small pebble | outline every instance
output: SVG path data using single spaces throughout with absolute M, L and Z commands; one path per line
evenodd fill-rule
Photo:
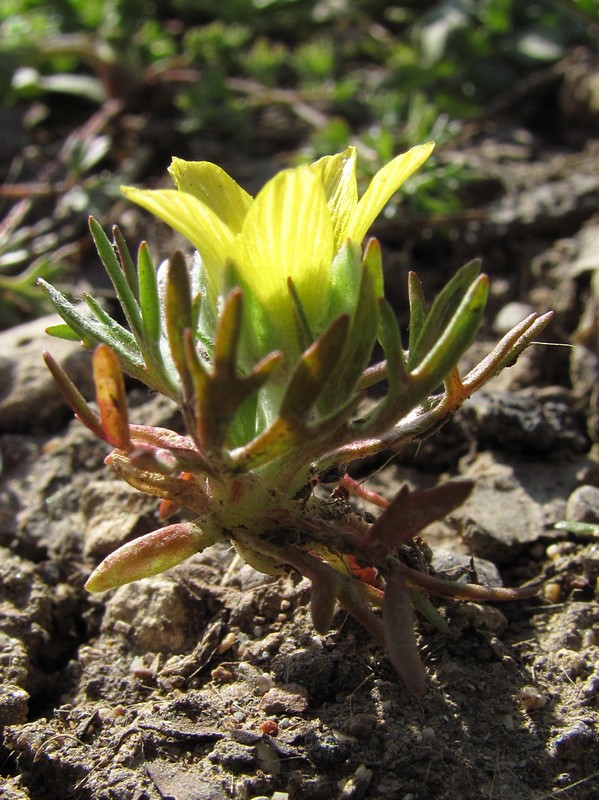
M 377 722 L 377 718 L 374 714 L 360 713 L 355 715 L 348 721 L 347 728 L 347 732 L 353 736 L 363 736 L 370 733 L 375 727 Z
M 274 720 L 266 720 L 259 725 L 262 733 L 266 735 L 276 736 L 278 732 L 279 728 L 278 723 Z
M 520 701 L 525 711 L 529 711 L 538 709 L 543 707 L 547 704 L 547 699 L 546 695 L 537 690 L 535 687 L 529 686 L 523 686 L 519 693 Z
M 535 311 L 530 305 L 520 302 L 509 302 L 498 312 L 493 323 L 493 330 L 499 335 L 504 335 Z
M 433 728 L 429 726 L 425 726 L 421 732 L 422 740 L 430 742 L 436 739 L 436 732 Z
M 562 599 L 562 587 L 560 583 L 555 582 L 551 582 L 546 584 L 543 588 L 543 594 L 545 599 L 550 603 L 559 603 Z
M 260 702 L 260 706 L 261 710 L 268 714 L 302 714 L 308 709 L 309 703 L 308 693 L 304 687 L 297 684 L 289 684 L 285 688 L 277 687 L 271 689 L 265 693 Z
M 232 647 L 234 646 L 237 640 L 237 636 L 232 632 L 228 632 L 223 638 L 218 646 L 217 651 L 218 654 L 222 654 L 228 651 Z
M 515 726 L 514 724 L 514 720 L 511 714 L 507 714 L 502 717 L 503 724 L 505 729 L 509 731 L 513 731 Z
M 591 485 L 583 485 L 576 488 L 569 497 L 566 506 L 566 519 L 575 521 L 593 523 L 599 523 L 599 488 Z
M 576 549 L 576 545 L 572 542 L 559 542 L 551 544 L 547 547 L 546 552 L 547 557 L 554 561 L 564 555 L 574 552 Z
M 267 673 L 263 673 L 257 677 L 256 682 L 256 689 L 259 694 L 264 694 L 272 688 L 273 684 L 272 676 Z

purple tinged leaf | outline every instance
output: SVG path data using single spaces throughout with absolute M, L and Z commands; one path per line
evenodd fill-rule
M 319 634 L 324 635 L 329 631 L 331 627 L 336 605 L 338 588 L 336 580 L 330 574 L 325 573 L 321 574 L 314 574 L 312 578 L 310 604 L 312 622 L 315 629 Z
M 425 672 L 419 653 L 414 630 L 414 614 L 409 589 L 402 575 L 401 566 L 398 562 L 392 562 L 385 574 L 386 583 L 382 611 L 382 617 L 386 648 L 393 667 L 409 689 L 416 694 L 423 694 L 425 690 Z
M 404 570 L 404 576 L 407 584 L 411 587 L 425 591 L 436 596 L 456 599 L 475 600 L 497 602 L 511 601 L 529 598 L 537 593 L 540 585 L 530 585 L 519 587 L 491 587 L 439 578 L 406 566 Z
M 370 551 L 375 555 L 375 560 L 379 560 L 401 545 L 406 544 L 429 524 L 444 517 L 457 508 L 468 498 L 474 486 L 473 481 L 449 481 L 432 488 L 413 492 L 406 487 L 402 488 L 388 506 L 370 527 L 367 539 Z
M 106 440 L 106 436 L 100 419 L 90 407 L 68 376 L 47 350 L 42 354 L 46 364 L 58 386 L 64 398 L 79 420 L 95 435 L 102 440 Z

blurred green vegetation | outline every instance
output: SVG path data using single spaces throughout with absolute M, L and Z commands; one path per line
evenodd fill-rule
M 482 116 L 485 108 L 535 72 L 559 63 L 575 45 L 597 46 L 599 15 L 596 0 L 463 0 L 388 2 L 379 0 L 222 0 L 217 4 L 208 0 L 107 0 L 99 4 L 85 0 L 0 0 L 0 106 L 20 110 L 30 130 L 54 117 L 53 105 L 78 102 L 90 117 L 113 103 L 108 119 L 121 112 L 144 115 L 149 130 L 156 119 L 161 133 L 167 124 L 172 136 L 211 138 L 247 154 L 285 154 L 289 161 L 308 160 L 357 144 L 364 182 L 397 152 L 433 137 L 440 146 L 425 168 L 407 187 L 406 213 L 451 214 L 460 211 L 460 189 L 477 178 L 465 164 L 443 158 L 443 144 L 452 141 L 466 121 Z M 119 184 L 142 173 L 145 142 L 139 130 L 129 148 L 124 140 L 130 132 L 108 124 L 75 136 L 78 146 L 59 150 L 60 179 L 71 194 L 61 200 L 63 213 L 82 207 L 100 217 L 116 199 Z M 14 271 L 23 240 L 18 228 L 3 226 L 9 233 L 0 239 L 0 273 Z M 0 164 L 4 181 L 15 174 L 14 161 Z

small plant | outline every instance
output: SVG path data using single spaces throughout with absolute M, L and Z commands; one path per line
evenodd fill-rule
M 487 358 L 462 377 L 457 363 L 474 339 L 485 305 L 489 283 L 476 261 L 463 266 L 428 307 L 416 274 L 409 277 L 410 326 L 405 350 L 395 316 L 384 295 L 380 245 L 372 238 L 361 248 L 370 225 L 400 185 L 430 156 L 430 142 L 397 157 L 375 175 L 364 195 L 358 200 L 355 148 L 277 174 L 254 199 L 215 164 L 174 159 L 170 171 L 177 189 L 148 191 L 125 187 L 124 194 L 185 235 L 197 250 L 189 261 L 179 251 L 156 271 L 145 242 L 140 246 L 136 265 L 117 227 L 112 244 L 93 218 L 90 229 L 128 321 L 128 329 L 113 320 L 91 296 L 86 296 L 87 312 L 78 309 L 48 283 L 40 282 L 65 323 L 48 331 L 92 347 L 98 415 L 48 353 L 45 360 L 78 418 L 115 449 L 106 460 L 133 487 L 163 499 L 159 511 L 164 519 L 182 506 L 197 516 L 193 522 L 176 522 L 124 545 L 101 563 L 86 583 L 90 591 L 103 591 L 165 570 L 220 540 L 228 540 L 243 559 L 258 570 L 274 576 L 293 568 L 311 580 L 311 614 L 317 632 L 329 631 L 337 602 L 348 611 L 385 647 L 396 670 L 413 691 L 424 691 L 424 671 L 413 630 L 413 604 L 440 625 L 443 621 L 424 595 L 499 600 L 529 596 L 530 589 L 492 589 L 452 582 L 430 574 L 423 545 L 416 537 L 426 525 L 456 509 L 470 494 L 472 483 L 456 481 L 415 493 L 403 488 L 391 502 L 364 489 L 345 473 L 350 461 L 385 450 L 397 450 L 433 430 L 472 393 L 514 360 L 548 322 L 551 315 L 531 315 L 506 335 Z M 122 370 L 178 402 L 188 434 L 129 423 Z M 347 503 L 351 494 L 375 502 L 383 511 L 370 523 Z M 384 385 L 384 395 L 366 410 L 359 406 L 369 386 Z M 384 352 L 384 361 L 371 363 L 377 341 Z

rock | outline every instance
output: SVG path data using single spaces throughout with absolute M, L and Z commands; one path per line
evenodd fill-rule
M 231 740 L 225 740 L 217 743 L 209 757 L 211 762 L 222 765 L 227 771 L 239 772 L 251 770 L 255 767 L 256 761 L 256 754 L 254 748 Z
M 190 607 L 187 595 L 183 589 L 169 578 L 156 576 L 120 587 L 108 601 L 102 627 L 103 632 L 119 631 L 126 634 L 129 641 L 137 648 L 143 651 L 176 653 L 184 650 L 189 638 L 190 629 L 194 622 L 194 612 Z
M 493 330 L 500 336 L 504 335 L 534 312 L 535 310 L 531 305 L 520 302 L 509 302 L 499 310 L 493 323 Z
M 509 391 L 483 390 L 472 396 L 460 412 L 460 417 L 467 426 L 471 435 L 481 442 L 489 443 L 503 451 L 522 453 L 554 453 L 558 450 L 579 453 L 588 450 L 588 443 L 582 422 L 572 410 L 564 393 L 539 397 L 535 390 Z
M 465 554 L 454 553 L 444 549 L 435 549 L 432 556 L 431 567 L 444 578 L 450 580 L 457 580 L 465 577 L 470 581 L 474 580 L 482 586 L 493 587 L 499 587 L 503 585 L 503 581 L 495 564 L 483 558 L 475 558 Z
M 27 692 L 17 686 L 9 684 L 5 684 L 0 687 L 0 730 L 8 725 L 14 725 L 23 724 L 27 721 L 29 700 L 29 696 Z
M 290 684 L 284 687 L 275 687 L 266 692 L 263 696 L 260 702 L 260 707 L 266 714 L 301 714 L 305 712 L 309 705 L 309 699 L 308 694 L 305 688 L 297 684 Z
M 566 511 L 565 515 L 567 520 L 590 523 L 595 524 L 599 523 L 599 488 L 591 485 L 584 485 L 576 488 L 569 497 L 566 506 Z
M 218 784 L 200 781 L 195 770 L 183 761 L 172 762 L 162 759 L 155 759 L 146 765 L 146 771 L 163 798 L 177 798 L 177 800 L 226 800 L 227 795 Z
M 344 762 L 349 755 L 349 749 L 347 745 L 339 740 L 331 731 L 321 731 L 311 730 L 306 735 L 306 748 L 309 759 L 320 766 L 325 766 L 328 768 Z
M 158 502 L 156 498 L 138 491 L 121 480 L 97 480 L 92 482 L 85 488 L 81 498 L 81 509 L 87 521 L 85 536 L 84 554 L 94 561 L 99 561 L 125 542 L 160 526 L 156 513 L 158 509 Z
M 589 460 L 584 455 L 556 460 L 548 458 L 543 461 L 512 456 L 508 462 L 502 454 L 494 451 L 487 451 L 477 456 L 475 460 L 464 465 L 462 475 L 475 481 L 475 489 L 466 503 L 452 514 L 451 518 L 466 541 L 472 554 L 489 560 L 500 566 L 514 560 L 523 550 L 565 517 L 566 499 L 580 483 L 579 476 L 583 469 L 588 468 Z
M 561 732 L 553 741 L 551 747 L 551 752 L 553 756 L 561 759 L 578 759 L 585 753 L 590 754 L 591 749 L 597 746 L 597 735 L 591 726 L 584 721 L 580 720 L 567 729 Z
M 501 462 L 489 452 L 480 455 L 470 466 L 465 476 L 475 480 L 475 487 L 470 499 L 453 515 L 461 521 L 463 536 L 474 554 L 500 565 L 508 563 L 518 556 L 525 546 L 537 540 L 544 530 L 543 511 L 526 490 L 512 466 Z
M 63 369 L 67 372 L 82 394 L 87 398 L 94 397 L 90 354 L 85 352 L 78 343 L 49 337 L 45 332 L 46 327 L 63 322 L 57 315 L 51 315 L 15 327 L 0 333 L 0 432 L 37 432 L 58 429 L 72 414 L 42 358 L 42 351 L 48 350 Z

